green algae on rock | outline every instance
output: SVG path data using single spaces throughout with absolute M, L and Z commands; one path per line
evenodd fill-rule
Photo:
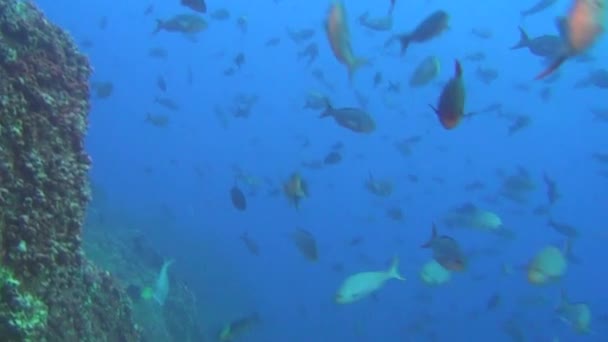
M 86 58 L 78 52 L 72 40 L 64 31 L 50 23 L 30 1 L 0 0 L 0 266 L 0 291 L 8 291 L 0 295 L 0 337 L 8 341 L 137 341 L 140 335 L 133 323 L 127 297 L 109 274 L 98 269 L 85 259 L 81 246 L 81 232 L 86 206 L 90 198 L 88 179 L 90 160 L 84 149 L 84 136 L 86 132 L 89 107 L 89 80 L 91 69 Z

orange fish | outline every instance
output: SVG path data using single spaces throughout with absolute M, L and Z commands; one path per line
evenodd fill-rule
M 429 105 L 437 115 L 443 127 L 447 129 L 453 129 L 459 124 L 464 114 L 464 109 L 466 93 L 462 75 L 462 68 L 459 61 L 455 59 L 455 75 L 444 87 L 440 96 L 438 106 Z
M 536 80 L 542 79 L 555 71 L 569 58 L 583 52 L 592 46 L 603 31 L 602 22 L 605 15 L 605 0 L 575 0 L 566 18 L 559 18 L 557 24 L 562 38 L 565 44 L 565 51 L 544 71 L 535 77 Z
M 346 66 L 348 70 L 349 81 L 351 81 L 355 72 L 361 67 L 368 64 L 367 59 L 357 57 L 353 54 L 350 38 L 350 36 L 345 8 L 342 2 L 336 0 L 330 7 L 325 23 L 325 30 L 333 53 L 338 61 Z

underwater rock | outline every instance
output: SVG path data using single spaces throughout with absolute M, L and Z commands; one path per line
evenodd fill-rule
M 87 129 L 87 117 L 89 110 L 89 80 L 91 69 L 85 56 L 79 53 L 72 39 L 62 30 L 49 22 L 30 1 L 0 0 L 0 253 L 2 260 L 0 267 L 0 290 L 5 292 L 0 297 L 0 336 L 7 341 L 137 341 L 140 335 L 132 322 L 128 298 L 108 273 L 98 269 L 87 261 L 81 249 L 81 229 L 90 193 L 87 175 L 91 162 L 84 149 L 84 136 Z

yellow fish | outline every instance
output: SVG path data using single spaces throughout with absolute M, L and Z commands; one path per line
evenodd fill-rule
M 335 1 L 330 7 L 325 22 L 325 29 L 332 51 L 339 62 L 347 66 L 349 81 L 351 81 L 355 72 L 361 67 L 368 64 L 368 60 L 364 58 L 360 58 L 355 56 L 352 50 L 350 36 L 344 4 L 340 1 Z

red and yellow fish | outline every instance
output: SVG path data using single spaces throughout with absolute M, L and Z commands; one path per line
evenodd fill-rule
M 429 105 L 437 115 L 443 127 L 447 129 L 453 129 L 459 124 L 464 114 L 464 108 L 466 96 L 466 92 L 462 75 L 462 68 L 460 63 L 457 59 L 455 62 L 455 74 L 444 87 L 440 96 L 439 102 L 437 106 Z
M 574 0 L 573 4 L 566 18 L 562 18 L 558 19 L 558 26 L 560 33 L 565 45 L 565 51 L 545 70 L 535 77 L 536 80 L 542 79 L 555 71 L 569 58 L 579 54 L 590 48 L 597 40 L 604 30 L 602 24 L 605 18 L 606 4 L 606 0 Z
M 353 52 L 352 49 L 346 13 L 344 5 L 341 1 L 335 1 L 330 7 L 325 22 L 325 30 L 333 53 L 338 61 L 346 66 L 348 70 L 349 79 L 351 82 L 355 72 L 361 67 L 368 64 L 368 60 L 364 58 L 356 57 Z

